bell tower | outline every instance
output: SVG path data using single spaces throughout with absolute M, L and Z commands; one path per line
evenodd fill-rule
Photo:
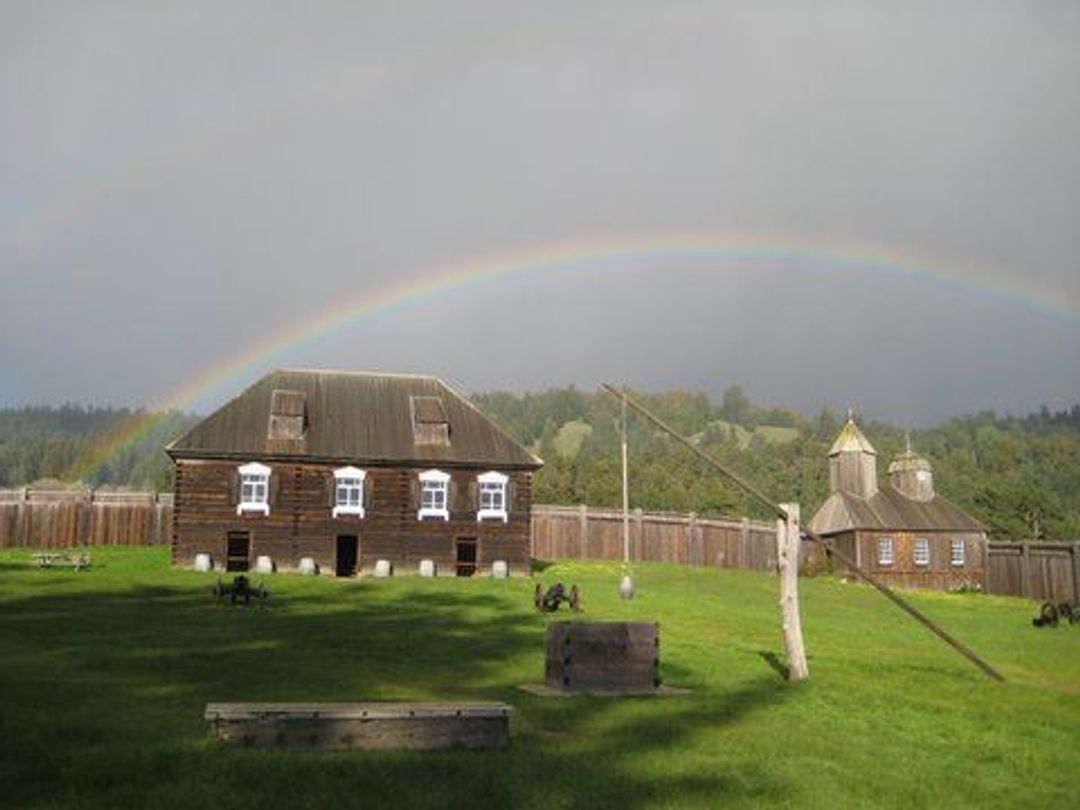
M 841 492 L 865 499 L 869 498 L 878 493 L 876 466 L 876 450 L 855 423 L 853 411 L 849 409 L 848 418 L 829 451 L 830 473 L 830 491 L 834 493 Z
M 888 472 L 892 486 L 909 499 L 922 502 L 933 500 L 934 496 L 932 468 L 928 460 L 915 454 L 911 449 L 910 434 L 907 438 L 906 451 L 895 458 L 888 467 Z

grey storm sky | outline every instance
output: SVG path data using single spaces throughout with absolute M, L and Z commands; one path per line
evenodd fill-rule
M 533 390 L 573 383 L 591 390 L 604 380 L 655 390 L 679 387 L 719 392 L 735 382 L 757 401 L 809 410 L 855 402 L 867 415 L 916 425 L 984 408 L 1015 412 L 1080 403 L 1080 3 L 828 3 L 534 3 L 184 2 L 6 2 L 0 14 L 0 405 L 51 402 L 161 404 L 175 391 L 200 393 L 184 405 L 204 410 L 275 365 L 437 373 L 467 390 Z M 192 382 L 243 353 L 278 344 L 294 325 L 443 268 L 589 241 L 655 240 L 674 233 L 851 250 L 854 244 L 910 258 L 912 272 L 886 273 L 856 264 L 655 253 L 576 262 L 404 299 L 395 307 L 275 352 L 205 390 Z M 959 269 L 960 285 L 934 282 L 938 266 Z

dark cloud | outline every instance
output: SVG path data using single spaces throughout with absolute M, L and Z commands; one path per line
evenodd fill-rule
M 264 362 L 436 372 L 469 388 L 526 388 L 614 379 L 649 388 L 692 387 L 717 391 L 736 381 L 762 400 L 806 408 L 856 401 L 874 415 L 918 423 L 984 407 L 1015 411 L 1080 400 L 1080 157 L 1080 7 L 1071 3 L 835 4 L 516 4 L 186 3 L 9 4 L 0 34 L 0 200 L 0 404 L 59 400 L 151 402 L 216 365 L 339 303 L 465 260 L 617 234 L 641 237 L 678 231 L 792 237 L 840 247 L 866 243 L 966 271 L 967 289 L 929 283 L 933 272 L 894 275 L 808 264 L 655 257 L 589 264 L 427 296 Z M 1057 313 L 1023 304 L 1023 292 L 1058 301 Z

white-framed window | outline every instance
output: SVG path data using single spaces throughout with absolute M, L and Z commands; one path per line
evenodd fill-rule
M 450 475 L 440 470 L 428 470 L 419 474 L 420 488 L 420 508 L 418 512 L 418 521 L 428 517 L 440 518 L 449 521 L 448 496 Z
M 366 475 L 364 470 L 349 466 L 334 470 L 335 488 L 335 495 L 332 516 L 337 517 L 341 515 L 355 515 L 364 518 L 364 495 L 363 491 Z
M 878 565 L 892 565 L 894 561 L 893 539 L 888 537 L 878 538 Z
M 951 565 L 959 567 L 966 565 L 966 547 L 965 540 L 960 538 L 951 540 L 951 553 L 950 555 Z
M 255 462 L 240 466 L 238 470 L 240 481 L 239 501 L 236 508 L 237 515 L 247 512 L 260 512 L 268 516 L 270 510 L 269 503 L 269 479 L 271 471 L 269 467 Z
M 508 476 L 495 471 L 491 471 L 478 476 L 478 483 L 479 501 L 477 515 L 477 521 L 479 522 L 485 519 L 495 519 L 500 520 L 504 523 L 508 521 L 507 503 L 507 490 Z
M 917 538 L 914 542 L 914 552 L 913 557 L 915 565 L 924 567 L 930 565 L 930 549 L 929 540 L 924 538 Z

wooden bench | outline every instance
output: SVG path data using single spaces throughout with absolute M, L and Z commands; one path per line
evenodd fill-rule
M 37 555 L 38 566 L 42 568 L 65 567 L 69 567 L 76 571 L 80 571 L 90 567 L 92 562 L 90 555 L 86 554 L 71 555 L 67 554 L 42 553 Z
M 505 748 L 509 743 L 509 721 L 514 708 L 504 703 L 410 703 L 363 702 L 359 703 L 212 703 L 207 705 L 204 717 L 211 724 L 211 733 L 223 741 L 261 748 L 305 749 L 359 748 L 364 749 L 386 749 Z

